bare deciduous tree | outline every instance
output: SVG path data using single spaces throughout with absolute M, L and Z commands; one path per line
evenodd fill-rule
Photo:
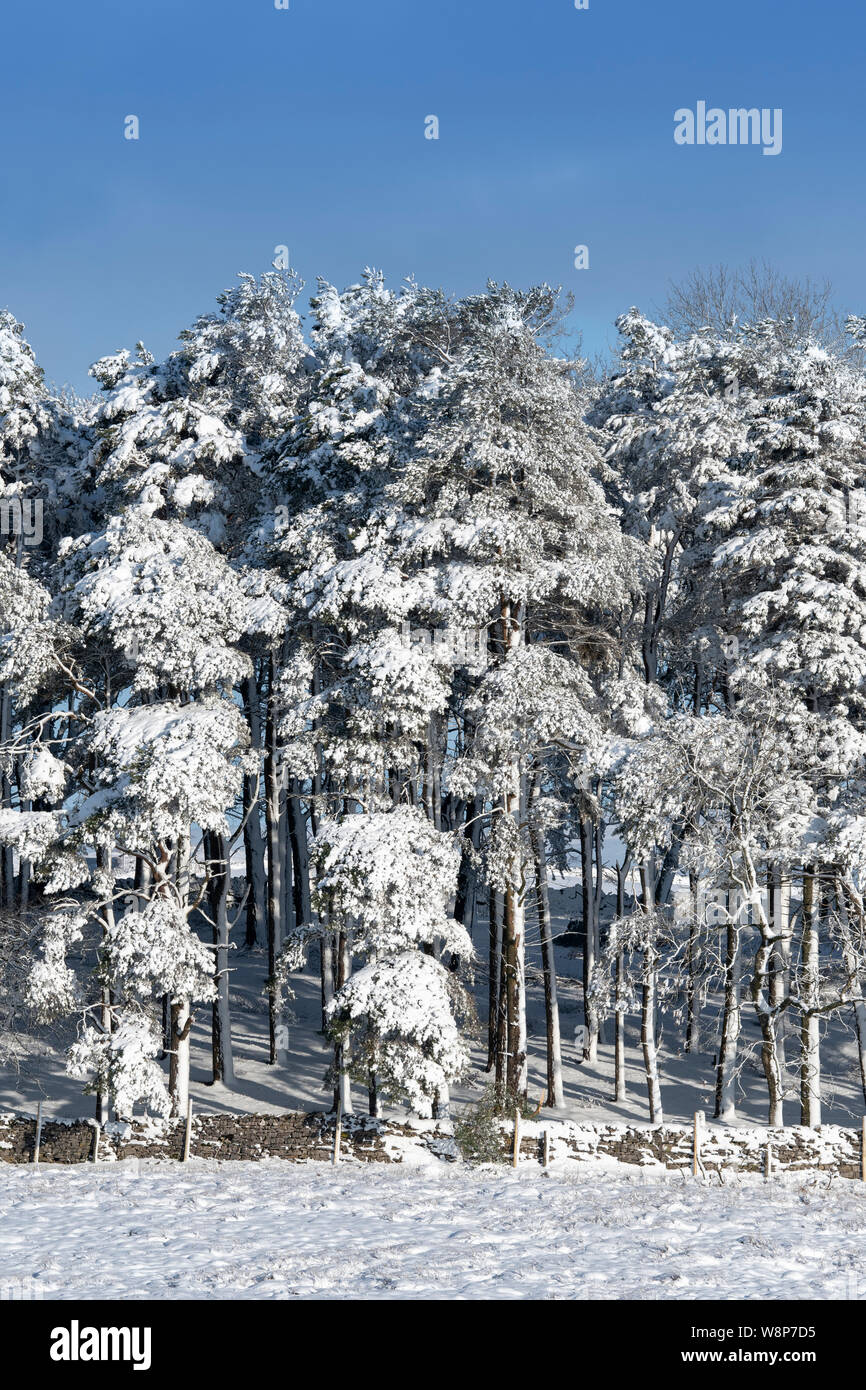
M 741 325 L 772 319 L 779 323 L 782 336 L 795 341 L 810 337 L 838 351 L 851 352 L 852 346 L 845 332 L 843 320 L 834 308 L 832 287 L 829 281 L 815 282 L 809 276 L 801 279 L 789 277 L 768 261 L 753 258 L 743 267 L 733 267 L 723 264 L 695 268 L 682 280 L 670 283 L 668 295 L 661 310 L 662 319 L 680 338 L 707 328 L 723 334 Z

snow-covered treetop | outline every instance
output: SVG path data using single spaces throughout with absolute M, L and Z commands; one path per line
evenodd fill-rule
M 42 373 L 36 362 L 32 349 L 24 337 L 24 327 L 7 311 L 3 309 L 0 313 L 0 474 L 4 482 L 19 477 L 31 453 L 37 453 L 40 433 L 47 427 L 48 422 Z
M 94 715 L 86 744 L 96 757 L 101 788 L 80 802 L 70 813 L 70 825 L 84 827 L 88 835 L 109 836 L 133 850 L 149 853 L 155 845 L 180 839 L 194 823 L 206 830 L 228 833 L 226 813 L 239 795 L 242 775 L 247 768 L 248 729 L 239 708 L 229 700 L 215 700 L 205 703 L 161 703 L 131 708 L 119 707 Z
M 79 621 L 85 634 L 104 635 L 132 668 L 133 688 L 148 692 L 166 684 L 182 691 L 208 691 L 224 685 L 227 689 L 250 672 L 250 660 L 235 647 L 250 620 L 250 606 L 237 575 L 203 535 L 175 520 L 162 520 L 133 509 L 111 519 L 102 534 L 88 535 L 60 547 L 64 565 L 67 615 Z
M 460 855 L 452 837 L 437 830 L 418 808 L 399 806 L 389 811 L 354 815 L 322 823 L 313 846 L 318 867 L 317 900 L 321 910 L 352 924 L 356 932 L 355 948 L 362 953 L 393 951 L 442 939 L 446 948 L 469 959 L 474 953 L 466 931 L 449 914 L 448 905 L 456 889 Z

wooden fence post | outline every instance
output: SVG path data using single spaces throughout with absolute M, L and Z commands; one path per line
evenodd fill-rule
M 341 1143 L 342 1107 L 342 1097 L 339 1098 L 337 1109 L 334 1142 L 332 1157 L 332 1165 L 336 1166 L 340 1163 Z
M 189 1160 L 190 1148 L 192 1111 L 192 1101 L 190 1095 L 188 1099 L 182 1155 L 181 1161 L 185 1162 Z
M 548 1128 L 545 1127 L 543 1139 L 543 1166 L 545 1170 L 548 1169 L 550 1160 L 550 1133 Z
M 768 1178 L 771 1176 L 773 1170 L 772 1149 L 772 1145 L 770 1141 L 768 1141 L 766 1146 L 765 1163 L 765 1177 Z
M 37 1116 L 33 1163 L 38 1165 L 40 1158 L 41 1139 L 42 1127 L 42 1103 L 40 1099 L 37 1108 Z
M 101 1127 L 98 1121 L 96 1121 L 94 1129 L 94 1139 L 92 1153 L 92 1161 L 94 1164 L 98 1162 L 99 1144 L 100 1141 Z
M 693 1128 L 693 1176 L 698 1176 L 700 1169 L 700 1135 L 704 1117 L 704 1111 L 694 1111 Z
M 519 1109 L 515 1105 L 514 1112 L 513 1158 L 513 1166 L 516 1170 L 518 1164 L 520 1138 L 519 1115 Z

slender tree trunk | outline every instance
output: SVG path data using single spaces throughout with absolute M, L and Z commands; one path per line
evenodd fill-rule
M 213 924 L 213 935 L 216 996 L 212 1008 L 212 1082 L 222 1081 L 228 1088 L 232 1088 L 235 1080 L 231 1028 L 230 999 L 228 892 L 229 888 L 229 845 L 225 836 L 212 833 L 210 837 L 211 879 L 208 889 L 210 913 Z
M 335 1109 L 342 1108 L 343 1114 L 352 1113 L 352 1098 L 349 1071 L 350 1060 L 348 1043 L 335 1045 L 335 1061 L 336 1083 L 334 1097 Z M 351 962 L 348 936 L 346 932 L 340 932 L 337 938 L 335 992 L 339 992 L 350 976 Z
M 599 897 L 596 887 L 594 868 L 596 846 L 595 841 L 596 836 L 595 825 L 584 816 L 580 818 L 581 865 L 582 925 L 584 929 L 584 1013 L 585 1036 L 584 1041 L 584 1061 L 595 1062 L 598 1057 L 599 1023 L 598 1007 L 592 997 L 591 988 L 599 953 Z
M 10 845 L 2 846 L 0 854 L 2 860 L 3 902 L 7 908 L 15 908 L 15 887 L 14 850 Z M 4 683 L 0 697 L 0 746 L 4 747 L 8 744 L 11 733 L 11 698 L 7 687 Z M 9 777 L 5 771 L 0 776 L 0 802 L 3 808 L 12 808 L 12 789 Z
M 697 874 L 692 870 L 689 875 L 690 885 L 690 905 L 689 938 L 687 952 L 687 980 L 686 987 L 687 1009 L 687 1019 L 685 1043 L 685 1052 L 690 1053 L 699 1049 L 700 1021 L 700 999 L 698 981 L 698 955 L 700 947 L 699 902 L 699 883 Z
M 292 778 L 288 783 L 287 808 L 293 872 L 293 900 L 295 921 L 298 926 L 308 926 L 312 920 L 307 824 L 301 799 L 302 787 L 299 780 Z
M 866 1107 L 866 1005 L 863 1001 L 864 950 L 866 946 L 866 912 L 862 897 L 851 879 L 844 879 L 839 886 L 839 897 L 845 904 L 848 923 L 843 953 L 843 960 L 850 984 L 855 994 L 853 1012 L 857 1042 L 861 1089 Z
M 506 1088 L 509 1099 L 524 1097 L 527 1090 L 527 1054 L 525 1000 L 525 891 L 522 879 L 518 882 L 510 881 L 506 888 L 503 939 L 503 959 L 506 988 L 506 1015 L 507 1037 Z
M 661 1124 L 664 1120 L 658 1065 L 656 1034 L 656 1012 L 658 955 L 652 933 L 643 952 L 643 968 L 641 1026 L 641 1041 L 649 1103 L 650 1123 Z M 648 863 L 641 869 L 642 899 L 643 910 L 648 914 L 654 912 L 655 896 L 655 876 L 653 866 Z
M 770 926 L 762 912 L 761 937 L 755 959 L 751 984 L 751 993 L 762 1038 L 762 1062 L 768 1088 L 769 1104 L 768 1123 L 774 1127 L 782 1127 L 784 1123 L 783 1106 L 784 1086 L 779 1057 L 777 1034 L 777 1015 L 769 1000 L 769 969 L 774 947 Z
M 19 864 L 18 893 L 19 906 L 22 913 L 26 913 L 29 903 L 29 892 L 31 876 L 31 862 L 22 857 Z M 23 811 L 28 812 L 33 809 L 33 802 L 27 798 L 23 803 Z
M 506 1025 L 506 1053 L 505 1086 L 508 1104 L 517 1103 L 527 1092 L 527 1056 L 525 970 L 525 867 L 520 836 L 525 809 L 525 788 L 516 760 L 508 774 L 504 797 L 504 814 L 514 822 L 517 845 L 509 869 L 508 881 L 504 890 L 504 904 L 502 961 L 505 985 Z M 521 646 L 523 638 L 523 611 L 503 598 L 500 608 L 501 634 L 505 658 Z
M 267 934 L 266 876 L 265 871 L 265 846 L 259 809 L 260 795 L 259 777 L 254 774 L 245 774 L 243 781 L 244 840 L 247 890 L 245 943 L 248 948 L 265 942 Z M 251 747 L 259 751 L 262 746 L 258 691 L 255 678 L 251 677 L 243 683 L 244 708 L 250 731 Z
M 800 1079 L 801 1101 L 801 1125 L 816 1129 L 821 1123 L 821 1092 L 820 1017 L 816 1011 L 820 1003 L 819 926 L 816 898 L 816 878 L 814 866 L 803 869 L 802 910 L 801 988 L 802 1009 L 801 1016 L 801 1066 Z
M 284 770 L 281 770 L 279 800 L 279 842 L 281 873 L 281 939 L 284 943 L 294 926 L 293 868 L 289 826 L 288 793 L 288 780 Z
M 430 780 L 433 822 L 437 830 L 442 830 L 442 802 L 441 779 L 442 756 L 441 743 L 441 731 L 439 719 L 434 715 L 430 722 L 429 742 L 430 770 Z
M 790 995 L 791 935 L 791 884 L 789 872 L 777 866 L 772 866 L 768 876 L 770 926 L 774 942 L 770 963 L 769 997 L 771 1006 L 777 1014 L 777 1048 L 783 1088 L 786 1088 L 787 1062 L 786 1056 L 787 1014 L 781 1011 L 783 1003 Z
M 495 1091 L 499 1104 L 506 1105 L 506 1066 L 508 1037 L 506 991 L 506 974 L 504 954 L 504 936 L 505 904 L 504 895 L 496 893 L 495 904 L 499 944 L 498 949 L 498 966 L 495 1023 Z
M 335 978 L 334 939 L 323 923 L 321 934 L 319 938 L 320 960 L 320 991 L 322 1015 L 322 1031 L 327 1032 L 327 1008 L 334 996 L 335 984 Z
M 599 1028 L 598 1011 L 591 994 L 591 987 L 598 956 L 599 936 L 593 867 L 594 851 L 594 839 L 592 823 L 585 817 L 581 815 L 580 826 L 584 942 L 583 968 L 584 1018 L 585 1028 L 584 1059 L 593 1062 L 597 1060 Z
M 525 985 L 525 883 L 522 856 L 519 851 L 511 867 L 511 876 L 504 893 L 503 936 L 502 964 L 504 973 L 506 1020 L 506 1093 L 511 1104 L 527 1094 L 527 1051 Z M 507 813 L 515 817 L 519 815 L 516 805 L 520 798 L 519 790 L 507 794 Z
M 614 1046 L 615 1072 L 614 1098 L 616 1102 L 624 1102 L 627 1097 L 625 1048 L 625 965 L 623 947 L 615 941 L 615 1006 L 614 1025 L 615 1029 Z M 622 919 L 625 914 L 625 882 L 629 864 L 629 856 L 627 855 L 622 864 L 617 863 L 617 918 Z
M 487 1071 L 491 1070 L 496 1063 L 498 1050 L 497 1045 L 501 983 L 501 965 L 502 923 L 499 894 L 490 886 L 487 893 L 489 942 L 488 1001 L 488 1048 Z
M 557 981 L 548 887 L 546 853 L 543 830 L 533 826 L 531 835 L 535 869 L 536 902 L 542 953 L 546 1022 L 547 1090 L 548 1104 L 554 1108 L 562 1108 L 564 1100 L 561 1053 L 560 1025 L 557 994 Z
M 604 874 L 603 853 L 605 830 L 605 823 L 600 819 L 594 824 L 593 835 L 595 872 L 593 915 L 595 934 L 595 948 L 596 962 L 599 958 L 601 950 L 601 919 L 604 885 Z M 599 1016 L 597 1025 L 599 1042 L 605 1041 L 603 1035 L 604 1023 Z M 600 782 L 596 783 L 596 792 L 600 801 L 601 789 Z
M 191 1008 L 189 999 L 183 998 L 171 1002 L 171 1045 L 169 1075 L 169 1089 L 171 1100 L 171 1114 L 176 1118 L 186 1114 L 189 1095 L 190 1075 L 190 1037 L 192 1022 Z
M 190 998 L 180 997 L 171 999 L 170 1010 L 170 1039 L 169 1090 L 171 1101 L 171 1112 L 174 1117 L 183 1116 L 186 1112 L 190 1089 L 192 1009 Z M 180 837 L 167 863 L 167 872 L 173 876 L 179 903 L 186 909 L 189 901 L 190 867 L 190 835 L 186 833 Z M 160 891 L 160 886 L 158 882 L 154 891 Z M 161 891 L 166 892 L 167 885 L 163 885 Z
M 729 912 L 726 933 L 724 1005 L 721 1042 L 717 1068 L 715 1108 L 715 1116 L 730 1124 L 736 1120 L 735 1083 L 735 1070 L 741 1019 L 739 989 L 740 945 L 741 930 L 740 923 Z
M 284 1059 L 281 1032 L 281 993 L 276 982 L 276 964 L 283 942 L 283 928 L 282 849 L 280 839 L 280 780 L 276 726 L 276 659 L 271 655 L 269 687 L 266 721 L 265 778 L 265 803 L 268 873 L 267 909 L 269 1033 L 269 1063 L 273 1065 Z
M 109 984 L 103 983 L 100 987 L 100 998 L 99 1021 L 104 1034 L 110 1036 L 112 1032 L 111 992 Z M 99 1125 L 104 1127 L 110 1119 L 110 1099 L 107 1091 L 100 1087 L 96 1094 L 95 1117 Z M 113 889 L 114 879 L 112 863 L 113 857 L 111 849 L 100 847 L 96 853 L 97 864 L 103 873 L 107 873 Z M 103 931 L 103 942 L 105 943 L 115 925 L 115 912 L 113 900 L 109 895 L 104 906 L 105 925 Z
M 657 957 L 655 949 L 649 945 L 644 953 L 644 977 L 642 991 L 641 1040 L 647 1084 L 650 1120 L 654 1124 L 662 1124 L 664 1118 L 659 1076 L 655 1032 Z

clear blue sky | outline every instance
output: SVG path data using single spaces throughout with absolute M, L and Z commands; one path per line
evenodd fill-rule
M 488 277 L 524 284 L 543 279 L 574 291 L 586 349 L 614 343 L 613 317 L 634 303 L 648 311 L 664 298 L 667 282 L 695 265 L 768 256 L 789 274 L 831 278 L 843 307 L 865 312 L 864 11 L 854 0 L 719 0 L 591 0 L 588 11 L 576 11 L 572 0 L 292 0 L 286 12 L 267 0 L 44 0 L 4 10 L 0 94 L 0 303 L 22 319 L 49 378 L 90 390 L 86 369 L 94 358 L 141 339 L 158 355 L 240 270 L 266 270 L 279 243 L 311 289 L 318 274 L 343 286 L 370 263 L 397 283 L 406 275 L 462 293 L 481 288 Z M 673 142 L 674 110 L 697 103 L 784 109 L 784 151 L 773 159 L 756 148 L 680 148 Z M 573 247 L 590 246 L 590 269 L 574 270 Z M 123 139 L 124 116 L 139 116 L 141 139 Z M 440 140 L 424 140 L 424 117 L 440 119 Z

